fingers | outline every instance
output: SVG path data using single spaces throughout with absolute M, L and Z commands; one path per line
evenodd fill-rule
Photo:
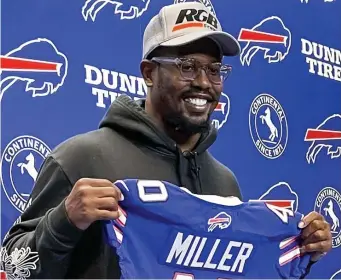
M 81 179 L 74 185 L 77 190 L 80 196 L 87 197 L 91 194 L 91 196 L 100 197 L 114 197 L 118 200 L 121 200 L 122 196 L 120 189 L 115 186 L 114 184 L 107 180 L 101 179 Z
M 100 187 L 92 188 L 89 190 L 91 193 L 93 195 L 99 198 L 104 197 L 113 197 L 118 200 L 120 200 L 121 196 L 121 192 L 116 186 L 112 185 L 109 187 Z
M 94 205 L 97 209 L 114 211 L 118 211 L 118 204 L 116 199 L 112 197 L 103 197 L 101 198 L 97 198 L 93 200 Z
M 302 243 L 302 245 L 306 245 L 312 243 L 316 243 L 322 241 L 328 240 L 329 237 L 327 232 L 323 230 L 317 230 L 308 236 Z
M 84 195 L 84 204 L 88 205 L 94 208 L 96 208 L 102 210 L 117 211 L 118 209 L 118 201 L 120 200 L 121 194 L 120 190 L 116 187 L 116 186 L 112 185 L 109 187 L 90 187 L 90 186 L 79 191 L 83 191 Z
M 299 228 L 303 228 L 307 226 L 312 222 L 318 220 L 324 220 L 324 217 L 320 214 L 314 211 L 312 212 L 311 212 L 306 216 L 305 216 L 299 224 Z
M 302 233 L 301 235 L 303 239 L 306 239 L 311 235 L 320 230 L 325 231 L 326 231 L 326 234 L 328 234 L 330 226 L 328 222 L 326 222 L 323 218 L 322 220 L 316 219 L 318 220 L 314 220 L 307 225 L 302 231 Z M 320 236 L 315 236 L 318 237 Z
M 86 178 L 82 178 L 78 180 L 75 185 L 76 188 L 79 187 L 83 188 L 87 186 L 94 188 L 103 188 L 114 189 L 119 195 L 116 197 L 120 198 L 121 194 L 121 193 L 120 189 L 115 186 L 112 182 L 106 179 L 102 179 Z
M 313 238 L 317 240 L 323 240 L 326 238 L 332 237 L 331 236 L 330 227 L 329 223 L 324 220 L 322 221 L 318 220 L 314 220 L 316 221 L 311 222 L 307 227 L 303 229 L 301 235 L 304 240 L 308 239 L 310 236 L 314 236 L 310 238 Z
M 118 205 L 118 201 L 123 200 L 123 196 L 119 188 L 118 188 L 110 181 L 105 179 L 83 178 L 77 181 L 65 201 L 65 205 L 66 211 L 71 222 L 80 229 L 84 230 L 90 226 L 93 222 L 98 220 L 117 219 L 119 216 Z
M 329 251 L 329 249 L 331 245 L 331 240 L 325 240 L 315 243 L 311 243 L 304 246 L 302 246 L 301 251 L 302 253 L 313 252 L 321 252 L 321 253 Z
M 113 183 L 110 181 L 105 179 L 87 178 L 81 178 L 76 182 L 75 187 L 79 185 L 83 186 L 84 185 L 88 185 L 94 187 L 108 187 L 113 186 Z
M 108 220 L 114 220 L 118 218 L 120 214 L 119 213 L 118 211 L 113 211 L 97 209 L 95 210 L 95 214 L 97 218 L 97 219 Z
M 332 238 L 330 230 L 330 226 L 328 222 L 325 221 L 324 217 L 320 214 L 316 212 L 312 212 L 303 219 L 305 224 L 301 234 L 302 239 L 303 239 L 301 251 L 302 253 L 311 252 L 315 252 L 319 254 L 315 256 L 317 258 L 330 250 L 332 246 Z

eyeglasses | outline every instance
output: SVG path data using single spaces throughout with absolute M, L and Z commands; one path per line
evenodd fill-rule
M 209 80 L 214 84 L 219 84 L 223 83 L 232 71 L 232 66 L 228 65 L 223 65 L 219 62 L 211 63 L 206 65 L 202 65 L 201 63 L 196 60 L 192 58 L 184 58 L 162 57 L 153 57 L 151 61 L 162 64 L 162 63 L 167 64 L 175 64 L 178 68 L 182 77 L 183 78 L 188 81 L 192 81 L 198 77 L 201 68 L 204 70 Z

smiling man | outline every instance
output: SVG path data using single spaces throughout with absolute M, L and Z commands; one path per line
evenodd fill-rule
M 144 35 L 143 58 L 141 65 L 141 71 L 149 90 L 146 102 L 146 112 L 185 150 L 191 150 L 198 141 L 200 135 L 208 131 L 211 122 L 210 117 L 219 101 L 224 82 L 233 68 L 229 65 L 222 65 L 222 56 L 236 56 L 240 51 L 240 47 L 236 39 L 231 35 L 223 31 L 217 18 L 206 10 L 204 6 L 198 3 L 184 3 L 171 6 L 163 10 L 151 20 L 146 29 Z
M 224 81 L 231 71 L 231 66 L 221 64 L 223 56 L 237 56 L 241 49 L 235 38 L 222 30 L 218 20 L 201 3 L 190 2 L 166 6 L 149 22 L 144 34 L 141 72 L 148 88 L 147 100 L 134 101 L 123 94 L 112 103 L 97 130 L 72 137 L 55 148 L 45 160 L 40 170 L 31 195 L 31 203 L 9 232 L 3 243 L 8 255 L 21 248 L 27 258 L 26 274 L 33 278 L 118 279 L 122 276 L 118 256 L 104 238 L 102 220 L 113 220 L 119 218 L 118 202 L 122 199 L 120 190 L 112 183 L 118 180 L 129 178 L 166 181 L 186 189 L 195 194 L 242 197 L 234 174 L 209 153 L 208 148 L 215 142 L 217 130 L 211 125 L 210 117 L 220 98 Z M 302 250 L 320 255 L 331 249 L 331 237 L 329 226 L 319 214 L 313 212 L 305 217 L 302 235 L 305 245 Z M 144 252 L 140 252 L 144 257 L 135 267 L 139 267 L 145 259 Z M 18 271 L 11 267 L 7 274 Z M 32 257 L 40 256 L 32 265 Z M 182 205 L 183 214 L 189 205 Z
M 236 39 L 228 33 L 222 31 L 219 21 L 202 6 L 197 3 L 188 3 L 181 6 L 174 5 L 160 11 L 160 13 L 151 20 L 145 31 L 144 40 L 144 59 L 141 64 L 141 71 L 148 87 L 148 92 L 145 109 L 148 114 L 178 145 L 184 152 L 193 150 L 200 141 L 201 137 L 210 130 L 210 116 L 218 103 L 223 87 L 223 83 L 232 70 L 232 66 L 222 64 L 223 56 L 237 56 L 240 51 L 240 46 Z M 330 250 L 332 238 L 329 225 L 321 214 L 311 211 L 298 226 L 303 229 L 302 233 L 303 245 L 301 249 L 302 253 L 312 252 L 312 261 L 308 267 L 307 273 L 309 273 L 309 267 Z M 215 194 L 213 190 L 209 190 L 206 194 Z M 225 189 L 226 193 L 231 185 L 227 184 Z
M 157 49 L 147 56 L 148 60 L 143 60 L 141 64 L 141 71 L 150 90 L 146 100 L 146 111 L 162 129 L 164 129 L 182 148 L 182 150 L 191 150 L 198 141 L 201 134 L 209 131 L 211 121 L 210 116 L 214 110 L 218 103 L 222 89 L 223 82 L 228 76 L 231 70 L 231 66 L 221 64 L 221 51 L 218 44 L 209 38 L 205 37 L 177 48 L 161 46 Z M 231 56 L 234 53 L 229 52 Z

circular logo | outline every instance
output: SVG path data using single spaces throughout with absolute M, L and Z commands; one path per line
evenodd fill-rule
M 326 187 L 319 192 L 315 201 L 315 205 L 314 210 L 324 216 L 326 220 L 331 226 L 332 240 L 332 247 L 335 248 L 341 246 L 341 194 L 335 189 L 331 187 Z
M 11 203 L 19 212 L 23 213 L 27 206 L 27 202 L 37 177 L 39 168 L 43 161 L 51 151 L 49 147 L 44 142 L 37 138 L 32 136 L 24 135 L 25 136 L 20 136 L 12 140 L 6 147 L 3 152 L 0 165 L 1 176 L 1 180 L 4 191 L 8 199 Z
M 288 139 L 288 126 L 286 116 L 282 107 L 278 101 L 271 95 L 264 93 L 257 96 L 252 102 L 249 113 L 249 127 L 251 136 L 256 147 L 263 156 L 269 159 L 275 159 L 282 155 L 286 147 Z

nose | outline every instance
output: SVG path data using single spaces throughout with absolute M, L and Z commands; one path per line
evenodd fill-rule
M 200 87 L 202 89 L 206 90 L 211 88 L 211 83 L 204 69 L 200 69 L 198 74 L 197 76 L 193 81 L 193 86 Z

